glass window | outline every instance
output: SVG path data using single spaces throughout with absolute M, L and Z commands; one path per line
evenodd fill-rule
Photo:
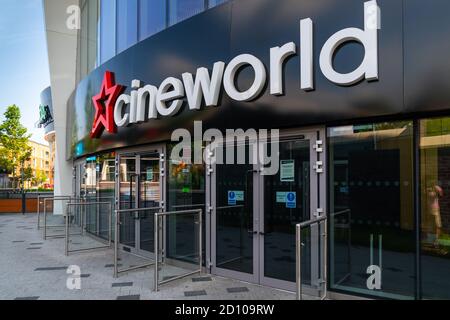
M 421 261 L 422 293 L 423 298 L 450 299 L 450 280 L 448 276 L 450 268 L 450 118 L 440 118 L 420 121 L 420 146 L 421 190 L 422 194 L 421 199 L 422 208 L 421 213 Z
M 216 6 L 225 2 L 229 0 L 209 0 L 209 6 L 210 8 Z
M 88 30 L 87 35 L 88 55 L 88 59 L 87 63 L 88 73 L 95 69 L 97 61 L 97 45 L 98 23 L 98 0 L 88 0 Z
M 170 25 L 173 25 L 192 16 L 197 14 L 201 12 L 205 9 L 205 5 L 204 0 L 169 0 L 170 21 Z
M 81 21 L 80 40 L 79 38 L 80 44 L 80 64 L 79 68 L 80 72 L 80 79 L 85 76 L 88 72 L 88 39 L 87 41 L 88 35 L 88 10 L 89 6 L 87 1 L 83 1 L 81 4 Z
M 386 298 L 402 299 L 415 297 L 415 258 L 416 240 L 414 230 L 415 222 L 413 206 L 413 122 L 405 121 L 329 128 L 328 132 L 329 138 L 329 155 L 330 255 L 330 288 L 351 293 L 364 294 Z
M 137 4 L 138 4 L 137 0 L 117 0 L 117 49 L 118 53 L 119 53 L 132 46 L 137 42 L 137 11 Z
M 115 25 L 116 17 L 116 11 L 115 0 L 101 0 L 100 7 L 100 59 L 101 63 L 103 63 L 115 56 L 116 50 L 116 45 L 115 41 L 116 35 L 116 23 Z
M 202 164 L 188 164 L 178 161 L 172 160 L 168 160 L 167 197 L 168 211 L 174 211 L 203 209 L 203 235 L 205 235 L 205 188 L 205 166 Z M 196 254 L 198 246 L 196 242 L 193 238 L 197 235 L 192 216 L 172 216 L 168 218 L 167 245 L 167 253 L 168 257 L 189 262 L 194 262 L 197 256 Z M 205 257 L 205 236 L 203 238 L 203 257 Z M 168 146 L 168 154 L 172 153 L 174 145 Z
M 166 27 L 166 13 L 167 11 L 166 0 L 140 0 L 139 3 L 140 18 L 139 21 L 139 40 L 142 40 L 162 30 Z

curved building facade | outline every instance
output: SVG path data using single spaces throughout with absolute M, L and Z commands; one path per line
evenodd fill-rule
M 298 266 L 302 271 L 304 292 L 319 296 L 327 287 L 330 297 L 360 297 L 394 299 L 450 299 L 450 231 L 450 108 L 450 44 L 442 40 L 450 35 L 450 24 L 445 14 L 450 8 L 446 1 L 396 0 L 314 0 L 243 0 L 223 1 L 201 0 L 132 0 L 58 1 L 59 11 L 52 14 L 51 1 L 45 1 L 49 46 L 56 133 L 62 181 L 74 181 L 68 192 L 93 201 L 110 197 L 116 209 L 159 208 L 164 211 L 203 209 L 203 271 L 294 292 Z M 144 256 L 154 255 L 153 220 L 151 212 L 122 215 L 119 243 L 121 250 Z M 167 261 L 193 263 L 197 246 L 194 235 L 199 230 L 179 218 L 166 221 L 163 249 Z M 296 259 L 296 224 L 326 216 L 327 228 L 315 225 L 303 232 L 301 259 Z M 66 20 L 54 18 L 72 4 L 80 7 L 80 30 L 63 30 Z M 52 33 L 57 24 L 70 40 L 59 40 Z M 60 41 L 67 41 L 62 53 L 51 49 Z M 68 75 L 64 87 L 57 80 L 60 74 Z M 55 63 L 59 58 L 71 61 L 63 65 Z M 106 222 L 99 216 L 97 230 Z

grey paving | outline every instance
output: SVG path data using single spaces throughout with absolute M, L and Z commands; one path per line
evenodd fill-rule
M 218 300 L 230 299 L 243 300 L 295 300 L 295 295 L 290 292 L 283 291 L 208 274 L 198 274 L 161 285 L 158 292 L 153 291 L 154 275 L 153 267 L 121 274 L 118 279 L 113 278 L 113 267 L 105 268 L 106 265 L 112 265 L 114 253 L 112 249 L 72 254 L 66 257 L 64 253 L 64 239 L 49 239 L 43 242 L 42 235 L 42 230 L 37 230 L 34 219 L 36 215 L 0 215 L 0 224 L 5 225 L 0 236 L 0 300 L 13 300 L 17 298 L 39 298 L 39 300 L 131 300 L 195 300 L 199 299 Z M 68 266 L 78 266 L 82 275 L 79 277 L 80 289 L 69 289 L 67 285 L 71 276 L 67 271 Z M 150 262 L 121 251 L 119 257 L 123 266 L 140 265 Z M 177 276 L 186 272 L 186 270 L 170 266 L 164 265 L 160 271 L 160 279 Z M 33 226 L 33 230 L 16 229 L 17 223 L 28 222 Z M 249 292 L 231 293 L 227 292 L 226 288 L 240 288 L 247 287 Z M 39 250 L 27 250 L 30 244 L 44 243 Z M 113 283 L 133 283 L 133 286 L 112 286 Z M 83 243 L 83 238 L 76 238 L 77 242 Z M 6 224 L 5 221 L 10 219 L 11 223 Z
M 209 277 L 202 277 L 192 278 L 192 281 L 195 282 L 203 282 L 212 281 L 212 278 L 208 276 Z
M 33 271 L 50 271 L 63 270 L 67 270 L 68 267 L 40 267 L 42 268 L 37 268 Z
M 227 292 L 232 293 L 238 293 L 249 292 L 249 289 L 246 287 L 238 287 L 234 288 L 227 288 Z
M 129 295 L 125 296 L 119 296 L 118 295 L 117 300 L 140 300 L 140 295 Z
M 207 294 L 205 290 L 199 290 L 197 291 L 185 291 L 184 294 L 187 298 L 188 297 L 203 296 L 207 295 Z
M 13 300 L 37 300 L 40 298 L 36 296 L 32 297 L 18 297 Z
M 129 287 L 133 286 L 133 282 L 125 282 L 121 283 L 113 283 L 112 285 L 113 289 L 115 287 Z

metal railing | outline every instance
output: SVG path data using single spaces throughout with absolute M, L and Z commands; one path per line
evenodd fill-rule
M 112 225 L 112 206 L 111 202 L 70 202 L 66 204 L 65 225 L 65 254 L 67 257 L 70 253 L 91 251 L 103 249 L 107 249 L 111 247 L 111 237 L 112 233 L 111 229 Z M 71 212 L 70 208 L 75 207 L 82 207 L 86 208 L 88 206 L 100 206 L 103 205 L 109 207 L 108 214 L 108 238 L 106 241 L 107 244 L 103 246 L 99 246 L 80 249 L 71 250 L 69 246 L 70 242 L 70 230 L 71 218 L 76 216 L 70 214 Z M 88 219 L 86 218 L 87 210 L 82 210 L 80 221 L 80 234 L 71 234 L 74 235 L 80 235 L 82 236 L 86 234 L 90 237 L 94 238 L 94 235 L 89 232 L 87 232 L 86 228 Z M 101 242 L 104 242 L 104 239 L 98 238 L 96 236 L 94 240 Z
M 167 212 L 163 212 L 155 213 L 154 220 L 154 242 L 155 250 L 154 287 L 154 291 L 159 291 L 159 286 L 177 280 L 190 276 L 194 274 L 202 272 L 202 263 L 203 259 L 202 254 L 202 216 L 203 210 L 199 209 L 194 210 L 188 210 Z M 169 278 L 165 280 L 159 281 L 159 246 L 160 230 L 165 230 L 161 223 L 163 218 L 170 216 L 188 215 L 190 214 L 198 214 L 198 231 L 199 237 L 198 241 L 199 263 L 198 269 L 181 275 Z M 164 242 L 164 238 L 162 241 Z
M 68 203 L 74 200 L 79 200 L 79 198 L 77 198 L 69 196 L 58 196 L 56 197 L 44 198 L 44 210 L 43 215 L 44 213 L 43 220 L 44 223 L 43 228 L 43 239 L 46 240 L 50 238 L 51 239 L 65 238 L 65 233 L 60 234 L 48 235 L 47 234 L 47 229 L 64 229 L 65 225 L 65 224 L 64 220 L 63 223 L 59 225 L 48 225 L 47 222 L 47 215 L 48 217 L 47 209 L 47 205 L 48 201 L 53 201 L 53 212 L 55 208 L 55 201 L 67 201 Z M 60 216 L 64 219 L 66 218 L 66 213 L 62 213 Z M 38 206 L 39 208 L 39 203 Z M 38 220 L 39 222 L 39 217 Z
M 149 211 L 154 211 L 163 210 L 159 207 L 149 207 L 145 208 L 125 209 L 115 209 L 115 225 L 114 248 L 114 278 L 118 278 L 119 273 L 125 273 L 127 272 L 145 268 L 155 265 L 154 261 L 136 266 L 131 267 L 119 270 L 118 265 L 118 260 L 120 236 L 120 217 L 123 213 L 127 213 Z M 135 254 L 136 253 L 128 252 L 127 253 L 138 257 L 146 260 L 150 260 L 150 258 Z
M 296 294 L 297 300 L 302 300 L 302 270 L 301 266 L 302 246 L 305 245 L 301 242 L 302 236 L 302 229 L 315 225 L 319 225 L 319 240 L 321 236 L 323 239 L 323 253 L 320 266 L 321 265 L 322 276 L 321 279 L 323 283 L 324 287 L 321 297 L 322 301 L 326 298 L 327 294 L 327 216 L 323 216 L 316 219 L 311 220 L 300 223 L 296 225 Z M 321 235 L 320 230 L 320 224 L 323 224 L 324 227 L 324 231 Z M 320 240 L 318 248 L 320 252 Z
M 41 216 L 41 212 L 40 207 L 41 209 L 41 204 L 44 204 L 44 211 L 45 209 L 45 204 L 43 200 L 48 199 L 58 199 L 62 198 L 63 200 L 66 199 L 68 199 L 69 200 L 73 198 L 70 196 L 55 196 L 55 197 L 47 195 L 38 195 L 37 200 L 37 212 L 36 210 L 37 218 L 37 230 L 40 230 L 41 226 L 40 224 Z

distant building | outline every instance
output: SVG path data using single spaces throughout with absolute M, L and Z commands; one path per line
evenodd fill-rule
M 45 186 L 53 188 L 54 182 L 54 153 L 52 153 L 50 146 L 32 141 L 30 141 L 28 145 L 32 148 L 32 152 L 30 160 L 25 164 L 25 168 L 30 167 L 33 172 L 33 177 L 36 178 L 43 177 L 45 174 L 45 178 L 42 182 L 30 181 L 26 182 L 26 187 L 37 187 L 47 185 Z

